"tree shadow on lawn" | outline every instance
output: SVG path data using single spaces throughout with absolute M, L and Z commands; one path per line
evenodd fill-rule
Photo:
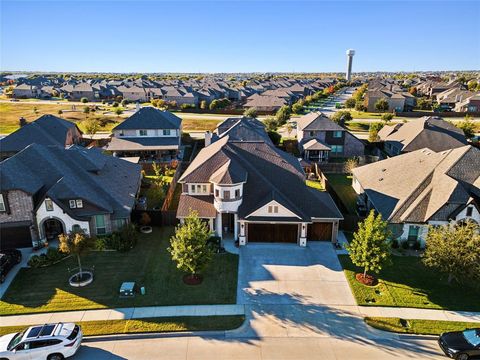
M 380 287 L 386 288 L 393 300 L 394 304 L 382 303 L 382 296 L 375 293 L 376 288 L 369 288 L 359 284 L 355 284 L 355 286 L 361 286 L 365 294 L 369 294 L 378 301 L 374 303 L 365 303 L 364 299 L 358 299 L 359 305 L 392 306 L 410 307 L 467 311 L 480 311 L 480 288 L 467 284 L 460 284 L 456 283 L 448 284 L 447 280 L 447 276 L 429 268 L 425 267 L 419 257 L 403 256 L 392 256 L 393 265 L 385 266 L 377 276 L 380 280 Z M 345 269 L 354 272 L 361 272 L 361 269 L 352 264 L 348 255 L 340 255 L 341 262 Z M 355 280 L 350 278 L 350 282 Z
M 22 268 L 0 303 L 0 314 L 5 315 L 15 314 L 93 309 L 119 307 L 157 306 L 178 305 L 235 303 L 236 297 L 238 262 L 238 255 L 228 253 L 215 255 L 214 261 L 205 271 L 203 284 L 196 286 L 185 285 L 182 280 L 183 274 L 176 267 L 166 249 L 174 228 L 155 228 L 151 234 L 143 234 L 136 247 L 128 252 L 91 252 L 81 260 L 85 268 L 95 266 L 94 283 L 82 288 L 73 288 L 68 283 L 69 273 L 67 269 L 76 267 L 76 259 L 71 258 L 50 267 L 36 269 L 32 268 Z M 119 298 L 119 289 L 123 281 L 134 281 L 138 287 L 145 286 L 147 295 L 136 294 L 134 298 Z
M 357 306 L 340 306 L 309 303 L 310 298 L 294 293 L 275 293 L 259 289 L 255 293 L 255 304 L 246 306 L 246 319 L 244 325 L 238 329 L 226 332 L 227 341 L 235 341 L 253 344 L 255 339 L 261 339 L 265 337 L 306 338 L 329 338 L 379 348 L 391 355 L 402 355 L 402 348 L 420 355 L 438 355 L 439 353 L 424 343 L 426 337 L 405 337 L 375 329 L 367 325 L 357 310 Z

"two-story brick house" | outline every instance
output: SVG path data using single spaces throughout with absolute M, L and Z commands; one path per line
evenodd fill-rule
M 207 145 L 197 156 L 179 179 L 182 189 L 176 217 L 182 220 L 194 209 L 209 225 L 210 229 L 223 238 L 228 237 L 238 239 L 240 244 L 244 246 L 248 242 L 290 242 L 305 246 L 307 241 L 320 240 L 336 242 L 339 222 L 342 216 L 328 193 L 307 187 L 304 173 L 298 159 L 276 148 L 269 138 L 262 124 L 255 119 L 243 118 L 229 118 L 219 125 L 213 135 L 208 137 Z
M 99 149 L 87 149 L 75 146 L 66 149 L 62 147 L 32 144 L 17 154 L 0 163 L 0 225 L 1 247 L 27 247 L 39 239 L 52 239 L 63 233 L 78 229 L 83 229 L 92 236 L 106 234 L 118 229 L 124 224 L 130 222 L 130 213 L 134 205 L 141 179 L 141 166 L 124 160 L 102 154 Z
M 362 141 L 357 138 L 345 129 L 329 119 L 327 116 L 319 112 L 312 112 L 300 117 L 297 121 L 297 138 L 300 150 L 305 160 L 316 162 L 326 162 L 329 158 L 348 157 L 360 156 L 364 155 L 364 145 Z
M 36 120 L 26 124 L 4 138 L 0 139 L 0 161 L 14 155 L 32 143 L 47 145 L 56 145 L 64 147 L 72 145 L 80 144 L 82 140 L 82 132 L 74 123 L 52 115 L 43 115 Z
M 169 161 L 177 158 L 181 142 L 182 120 L 173 114 L 167 111 L 163 111 L 152 107 L 143 107 L 112 130 L 113 137 L 105 150 L 113 152 L 115 156 L 123 157 L 134 156 L 138 156 L 143 160 L 148 160 Z

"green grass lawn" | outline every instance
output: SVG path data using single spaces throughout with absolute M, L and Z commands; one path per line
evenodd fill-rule
M 324 191 L 324 189 L 321 183 L 322 182 L 310 180 L 306 180 L 306 185 L 313 188 L 318 190 L 320 191 Z
M 381 330 L 399 333 L 403 333 L 427 335 L 439 335 L 444 332 L 457 331 L 462 331 L 466 329 L 476 328 L 480 328 L 480 323 L 470 322 L 444 321 L 411 319 L 406 320 L 405 326 L 402 325 L 400 318 L 367 317 L 364 320 L 368 325 Z
M 356 203 L 357 195 L 353 189 L 352 184 L 352 177 L 344 174 L 327 174 L 328 183 L 333 189 L 347 209 L 349 213 L 354 214 L 356 213 Z
M 83 258 L 83 266 L 88 267 L 95 266 L 95 281 L 85 288 L 73 288 L 68 285 L 68 269 L 76 266 L 75 258 L 71 258 L 50 267 L 42 268 L 22 268 L 0 303 L 0 315 L 107 308 L 120 307 L 170 305 L 213 304 L 233 304 L 236 300 L 238 261 L 238 255 L 227 253 L 215 255 L 213 261 L 205 271 L 203 284 L 195 286 L 185 285 L 182 280 L 183 274 L 176 267 L 166 249 L 169 244 L 169 239 L 173 233 L 173 227 L 155 228 L 151 234 L 142 234 L 137 246 L 129 252 L 91 252 Z M 146 295 L 137 294 L 134 298 L 128 299 L 119 298 L 118 293 L 121 283 L 127 281 L 135 281 L 138 286 L 146 286 Z
M 368 132 L 370 124 L 365 122 L 350 121 L 345 123 L 345 125 L 348 130 L 358 132 L 364 131 L 362 132 Z
M 338 255 L 355 298 L 359 305 L 406 307 L 471 311 L 480 311 L 480 288 L 466 285 L 460 285 L 456 283 L 448 284 L 445 276 L 424 266 L 419 257 L 397 256 L 392 256 L 392 265 L 386 267 L 378 274 L 379 284 L 374 287 L 368 287 L 358 282 L 355 278 L 356 273 L 362 272 L 362 270 L 353 265 L 348 255 Z M 375 302 L 368 302 L 368 300 L 375 300 Z
M 126 320 L 83 321 L 76 323 L 82 327 L 83 336 L 94 336 L 118 334 L 165 332 L 194 331 L 204 331 L 227 330 L 238 328 L 244 321 L 244 316 L 238 315 L 233 316 L 213 316 L 171 317 L 149 318 Z M 0 327 L 0 336 L 11 333 L 23 331 L 27 326 L 14 326 Z

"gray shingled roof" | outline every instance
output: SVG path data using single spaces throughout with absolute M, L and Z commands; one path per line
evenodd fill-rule
M 106 147 L 106 151 L 130 151 L 153 150 L 178 149 L 179 145 L 179 137 L 129 137 L 121 138 L 113 137 Z
M 36 120 L 24 126 L 2 139 L 0 139 L 0 151 L 5 152 L 18 152 L 33 143 L 45 145 L 54 145 L 65 146 L 66 142 L 67 133 L 69 129 L 76 127 L 74 123 L 68 121 L 52 115 L 43 115 Z
M 156 109 L 152 107 L 144 107 L 126 119 L 120 124 L 116 126 L 113 130 L 140 129 L 180 129 L 182 120 L 180 118 L 169 112 Z
M 345 131 L 345 129 L 340 126 L 336 123 L 331 120 L 324 114 L 320 112 L 311 112 L 297 119 L 298 129 L 305 131 Z
M 75 217 L 82 216 L 90 216 L 96 213 L 109 213 L 118 218 L 128 217 L 134 204 L 141 177 L 141 166 L 111 156 L 103 155 L 99 149 L 90 149 L 74 146 L 67 149 L 57 146 L 45 146 L 37 144 L 32 144 L 12 157 L 0 163 L 0 182 L 2 190 L 10 190 L 19 189 L 33 195 L 36 201 L 41 201 L 46 196 L 51 197 L 58 205 L 67 204 L 69 199 L 81 199 L 92 206 L 84 206 L 83 210 L 76 210 L 74 215 L 68 206 L 64 206 L 64 211 Z M 93 207 L 94 213 L 89 213 Z
M 297 215 L 304 221 L 310 222 L 313 217 L 320 218 L 341 219 L 342 216 L 328 193 L 323 193 L 316 190 L 312 192 L 305 184 L 305 175 L 297 158 L 276 148 L 271 142 L 261 141 L 239 141 L 231 139 L 226 135 L 200 151 L 200 152 L 181 177 L 179 183 L 208 183 L 213 175 L 226 164 L 235 164 L 247 173 L 247 182 L 243 185 L 244 193 L 243 200 L 238 211 L 241 220 L 260 207 L 273 200 L 278 202 Z M 252 129 L 252 135 L 256 137 L 256 132 Z M 178 217 L 183 214 L 177 213 Z

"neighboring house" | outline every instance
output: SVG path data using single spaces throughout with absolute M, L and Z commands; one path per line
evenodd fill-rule
M 406 110 L 405 106 L 406 102 L 407 96 L 401 93 L 397 93 L 384 89 L 376 89 L 372 90 L 368 90 L 365 95 L 365 100 L 368 113 L 369 112 L 374 112 L 378 111 L 375 107 L 375 105 L 379 99 L 385 99 L 388 103 L 389 106 L 388 111 L 391 112 L 402 112 Z
M 16 86 L 13 90 L 13 97 L 18 98 L 35 98 L 39 95 L 39 91 L 37 87 L 32 85 L 26 84 L 21 84 Z
M 244 108 L 248 109 L 249 108 L 255 108 L 259 111 L 271 112 L 276 111 L 285 105 L 289 104 L 288 100 L 282 97 L 272 96 L 266 96 L 255 94 L 248 98 L 246 104 L 245 102 Z
M 147 94 L 144 88 L 136 86 L 129 87 L 125 86 L 120 86 L 116 89 L 122 94 L 123 98 L 123 99 L 131 101 L 145 102 L 149 100 L 148 98 L 147 100 Z
M 143 107 L 112 130 L 113 136 L 109 144 L 107 145 L 106 150 L 113 152 L 115 156 L 126 157 L 138 156 L 143 160 L 152 160 L 169 161 L 177 158 L 178 153 L 181 143 L 181 128 L 182 120 L 173 114 L 167 111 L 163 111 L 150 107 Z
M 81 143 L 82 133 L 77 126 L 73 123 L 58 117 L 51 115 L 44 115 L 36 120 L 25 125 L 4 138 L 0 139 L 0 159 L 2 160 L 7 158 L 22 150 L 30 144 L 35 143 L 45 145 L 58 145 L 64 147 Z
M 460 112 L 480 112 L 480 94 L 479 94 L 472 96 L 458 102 L 455 106 L 454 112 L 455 111 Z
M 83 229 L 91 236 L 103 235 L 119 229 L 130 220 L 130 214 L 135 202 L 141 179 L 141 166 L 111 156 L 103 155 L 99 149 L 88 149 L 76 146 L 66 149 L 59 146 L 48 146 L 32 144 L 12 157 L 0 163 L 0 223 L 2 247 L 27 247 L 41 239 L 52 240 L 60 234 L 74 230 Z
M 327 116 L 320 112 L 311 112 L 297 119 L 297 138 L 300 150 L 305 160 L 316 162 L 326 162 L 329 158 L 340 157 L 351 157 L 364 155 L 364 145 L 362 141 L 357 138 L 345 129 L 329 119 Z
M 425 148 L 428 148 L 434 151 L 441 151 L 461 147 L 467 144 L 463 131 L 450 123 L 438 117 L 430 117 L 426 116 L 406 123 L 401 123 L 384 126 L 378 133 L 378 137 L 384 144 L 384 149 L 387 154 L 392 156 Z
M 464 146 L 458 148 L 439 152 L 435 152 L 427 148 L 415 151 L 374 163 L 359 167 L 353 170 L 353 188 L 359 196 L 357 203 L 361 209 L 374 209 L 390 222 L 394 236 L 401 241 L 410 240 L 419 240 L 423 246 L 429 225 L 439 225 L 446 224 L 451 221 L 460 222 L 468 218 L 480 224 L 480 150 L 470 146 Z
M 88 101 L 94 101 L 98 96 L 95 95 L 95 92 L 93 88 L 89 83 L 83 82 L 73 86 L 73 87 L 71 91 L 71 98 L 75 100 L 80 100 L 84 98 L 88 99 Z
M 268 137 L 263 126 L 257 120 L 246 118 L 230 118 L 221 123 L 211 139 L 212 143 L 202 149 L 178 181 L 183 186 L 176 217 L 182 221 L 193 209 L 209 224 L 210 230 L 220 237 L 238 239 L 241 246 L 251 242 L 288 242 L 306 246 L 306 241 L 321 240 L 336 242 L 339 222 L 343 217 L 327 192 L 321 192 L 306 186 L 304 173 L 297 158 L 276 148 Z

